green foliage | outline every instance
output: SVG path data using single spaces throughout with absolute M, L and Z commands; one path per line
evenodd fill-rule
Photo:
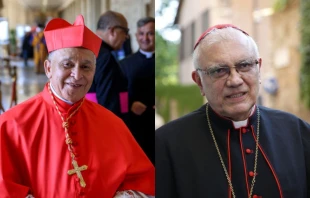
M 170 103 L 171 100 L 175 100 L 177 104 L 177 108 L 178 116 L 179 117 L 199 108 L 203 103 L 204 102 L 203 98 L 200 94 L 199 89 L 196 85 L 169 85 L 167 86 L 160 85 L 156 86 L 156 105 L 157 111 L 164 119 L 167 123 L 170 119 L 171 114 Z
M 178 59 L 178 45 L 174 43 L 167 41 L 156 31 L 155 43 L 156 47 L 155 60 L 156 58 L 155 66 L 156 70 L 155 71 L 155 80 L 156 78 L 155 84 L 158 85 L 162 84 L 165 85 L 171 84 L 175 84 L 177 83 Z
M 282 11 L 287 7 L 289 0 L 275 0 L 273 7 L 276 12 L 278 12 Z
M 14 29 L 10 29 L 9 34 L 9 54 L 12 55 L 16 55 L 17 53 L 17 47 L 16 34 L 16 30 Z
M 301 14 L 301 20 L 300 25 L 301 29 L 301 66 L 300 81 L 301 93 L 301 97 L 309 109 L 310 107 L 310 1 L 308 0 L 301 0 L 300 4 Z
M 10 29 L 9 33 L 10 33 L 9 35 L 9 39 L 11 44 L 16 45 L 16 30 L 14 29 Z

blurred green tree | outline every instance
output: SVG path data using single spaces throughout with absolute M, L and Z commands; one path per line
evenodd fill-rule
M 300 4 L 301 14 L 300 31 L 301 29 L 301 65 L 300 80 L 301 92 L 301 96 L 308 108 L 310 108 L 310 13 L 310 1 L 308 0 L 301 0 Z
M 156 31 L 155 40 L 156 49 L 155 58 L 156 59 L 155 66 L 156 70 L 155 71 L 155 85 L 167 85 L 176 84 L 178 83 L 177 76 L 178 66 L 177 68 L 178 62 L 178 45 L 172 42 L 166 40 L 161 36 L 159 32 Z

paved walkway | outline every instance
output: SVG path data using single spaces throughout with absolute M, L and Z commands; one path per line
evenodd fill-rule
M 34 70 L 34 65 L 33 61 L 28 61 L 28 65 L 29 66 L 25 67 L 22 60 L 15 60 L 10 63 L 11 67 L 16 66 L 17 68 L 17 84 L 16 88 L 17 94 L 17 102 L 18 104 L 24 101 L 42 91 L 45 84 L 48 80 L 45 74 L 36 74 Z M 12 79 L 9 74 L 9 70 L 5 67 L 3 61 L 0 64 L 0 76 L 2 95 L 2 104 L 5 110 L 10 108 L 12 89 Z

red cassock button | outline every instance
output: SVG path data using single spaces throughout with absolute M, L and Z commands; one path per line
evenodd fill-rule
M 250 149 L 246 149 L 246 153 L 249 154 L 253 153 L 254 152 Z
M 71 120 L 70 122 L 70 126 L 72 126 L 76 124 L 76 121 L 75 120 Z
M 253 198 L 258 198 L 258 196 L 257 195 L 253 195 Z
M 242 128 L 242 133 L 246 133 L 247 131 L 247 129 L 246 128 Z
M 79 193 L 80 196 L 85 196 L 85 192 L 81 191 Z
M 249 174 L 249 176 L 253 177 L 254 176 L 254 172 L 252 171 L 250 171 Z

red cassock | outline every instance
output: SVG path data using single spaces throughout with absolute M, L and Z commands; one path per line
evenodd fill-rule
M 46 85 L 43 92 L 13 108 L 0 116 L 0 197 L 22 198 L 31 193 L 36 198 L 46 198 L 93 197 L 112 198 L 117 191 L 126 190 L 135 190 L 150 195 L 154 195 L 155 181 L 154 167 L 140 148 L 123 122 L 108 110 L 95 103 L 85 100 L 79 110 L 69 121 L 69 134 L 73 142 L 73 152 L 76 156 L 76 160 L 79 166 L 88 165 L 88 169 L 81 172 L 86 184 L 85 188 L 81 187 L 76 174 L 68 175 L 68 171 L 73 168 L 71 158 L 65 140 L 65 134 L 61 119 L 56 109 Z M 81 101 L 73 105 L 68 104 L 56 98 L 55 99 L 64 118 L 71 114 L 78 106 Z

